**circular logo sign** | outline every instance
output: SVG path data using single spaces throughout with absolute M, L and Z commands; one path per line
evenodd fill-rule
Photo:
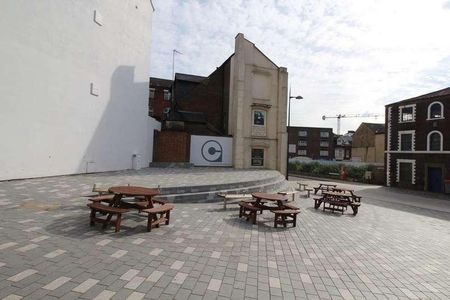
M 214 140 L 208 140 L 202 145 L 201 152 L 202 156 L 206 161 L 211 162 L 222 162 L 222 154 L 223 150 L 221 144 Z

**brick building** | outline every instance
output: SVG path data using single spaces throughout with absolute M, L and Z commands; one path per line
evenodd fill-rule
M 150 89 L 149 94 L 149 116 L 153 117 L 159 121 L 162 121 L 164 113 L 167 109 L 171 107 L 172 93 L 172 85 L 173 81 L 172 80 L 150 77 L 150 81 L 149 86 Z
M 319 159 L 330 160 L 334 159 L 334 135 L 331 128 L 302 127 L 288 127 L 289 151 L 289 157 L 293 157 L 300 156 L 309 157 L 313 159 Z
M 335 135 L 334 138 L 334 156 L 335 160 L 340 161 L 347 160 L 351 160 L 352 156 L 352 140 L 353 134 L 356 132 L 352 131 L 348 131 L 348 132 L 342 135 Z
M 436 192 L 444 192 L 444 179 L 450 179 L 450 87 L 442 90 L 394 103 L 386 105 L 386 157 L 385 161 L 386 177 L 386 185 L 391 186 L 396 186 L 420 190 L 426 190 Z
M 179 134 L 171 134 L 170 132 L 185 132 L 191 137 L 205 136 L 218 139 L 222 138 L 231 141 L 223 152 L 229 159 L 226 163 L 236 168 L 264 168 L 278 170 L 282 173 L 286 173 L 287 137 L 286 126 L 287 88 L 288 74 L 286 68 L 278 66 L 240 33 L 235 37 L 235 52 L 207 77 L 184 74 L 176 74 L 172 89 L 174 95 L 170 111 L 162 125 L 162 132 L 155 137 L 155 162 L 170 162 L 171 157 L 166 157 L 163 150 L 175 143 L 173 139 L 180 139 L 180 146 L 175 148 L 178 152 L 174 157 L 188 163 L 189 147 L 193 145 L 185 143 L 185 135 Z M 222 149 L 210 147 L 212 153 L 222 153 Z M 190 157 L 199 154 L 191 149 Z
M 352 149 L 352 160 L 354 161 L 372 163 L 377 163 L 384 164 L 385 134 L 385 124 L 371 123 L 361 123 L 353 136 Z

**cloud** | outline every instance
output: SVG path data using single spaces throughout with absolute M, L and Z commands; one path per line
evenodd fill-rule
M 292 93 L 302 95 L 304 99 L 292 105 L 291 123 L 300 126 L 321 126 L 336 127 L 336 120 L 322 121 L 321 115 L 365 113 L 383 113 L 385 104 L 450 86 L 449 76 L 450 64 L 450 41 L 447 37 L 450 20 L 449 1 L 432 0 L 428 1 L 350 0 L 337 1 L 333 0 L 231 0 L 227 1 L 167 0 L 153 0 L 156 8 L 153 22 L 151 75 L 170 79 L 172 70 L 172 48 L 184 53 L 176 57 L 176 71 L 207 76 L 234 51 L 234 37 L 240 31 L 278 65 L 287 67 Z M 341 126 L 345 130 L 356 129 L 361 122 L 383 122 L 383 119 L 344 119 Z

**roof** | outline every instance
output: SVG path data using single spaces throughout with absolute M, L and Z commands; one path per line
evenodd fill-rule
M 397 104 L 399 103 L 413 101 L 418 100 L 422 100 L 429 99 L 437 97 L 448 96 L 450 95 L 450 87 L 433 92 L 429 93 L 419 96 L 403 100 L 393 103 L 386 105 L 388 106 L 393 104 Z
M 172 85 L 172 80 L 164 79 L 160 78 L 150 77 L 150 86 L 162 87 L 166 87 L 170 88 Z
M 368 128 L 372 130 L 375 134 L 384 133 L 385 133 L 385 124 L 375 123 L 365 123 L 363 122 L 362 124 L 366 125 Z
M 196 82 L 198 83 L 202 81 L 207 78 L 207 77 L 195 75 L 190 74 L 176 73 L 175 76 L 175 80 L 181 80 L 185 81 Z

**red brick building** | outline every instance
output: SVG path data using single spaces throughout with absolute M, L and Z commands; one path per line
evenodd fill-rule
M 386 154 L 385 158 L 386 182 L 387 186 L 396 186 L 420 190 L 426 190 L 436 192 L 443 192 L 445 188 L 445 179 L 450 180 L 450 87 L 442 90 L 394 103 L 386 105 Z
M 288 130 L 289 147 L 288 152 L 290 157 L 302 156 L 309 157 L 313 159 L 319 159 L 330 160 L 334 159 L 334 135 L 331 128 L 302 127 L 289 127 Z
M 159 121 L 162 121 L 164 113 L 167 109 L 171 107 L 172 97 L 172 86 L 173 82 L 172 80 L 150 77 L 150 81 L 149 88 L 150 89 L 149 96 L 149 116 L 153 117 Z

